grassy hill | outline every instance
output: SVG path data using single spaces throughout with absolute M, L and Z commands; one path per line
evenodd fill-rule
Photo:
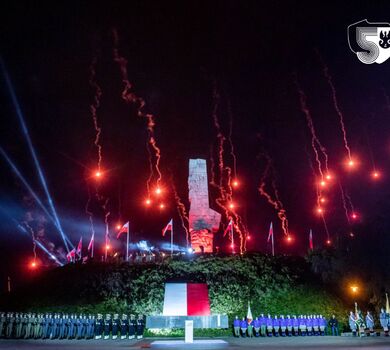
M 151 265 L 146 264 L 138 265 L 112 263 L 108 264 L 97 263 L 81 264 L 72 264 L 52 270 L 40 275 L 30 283 L 19 289 L 6 298 L 2 298 L 2 309 L 41 311 L 72 312 L 124 312 L 149 315 L 161 313 L 163 307 L 164 283 L 169 281 L 194 282 L 204 282 L 208 284 L 212 313 L 228 314 L 230 319 L 236 315 L 242 316 L 246 315 L 248 300 L 254 316 L 261 313 L 282 314 L 322 314 L 328 317 L 335 312 L 340 320 L 345 320 L 347 311 L 339 299 L 326 290 L 319 278 L 311 272 L 310 266 L 303 258 L 283 256 L 274 257 L 258 254 L 240 256 L 196 256 L 192 258 L 172 259 L 168 258 L 163 262 Z

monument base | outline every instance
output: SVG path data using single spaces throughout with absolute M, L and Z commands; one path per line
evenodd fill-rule
M 193 320 L 193 328 L 214 328 L 218 329 L 225 328 L 223 329 L 229 328 L 229 323 L 227 315 L 221 315 L 199 316 L 164 316 L 147 316 L 146 321 L 146 328 L 151 329 L 160 329 L 185 328 L 185 320 Z

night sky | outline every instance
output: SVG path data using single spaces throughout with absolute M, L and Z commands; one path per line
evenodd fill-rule
M 328 151 L 330 168 L 337 177 L 327 193 L 326 219 L 332 241 L 353 231 L 356 225 L 371 222 L 389 196 L 390 118 L 390 63 L 365 65 L 350 51 L 347 40 L 347 26 L 365 18 L 373 22 L 390 22 L 390 2 L 355 2 L 351 5 L 335 2 L 188 1 L 64 2 L 43 3 L 19 1 L 0 7 L 1 55 L 11 78 L 54 202 L 65 231 L 75 246 L 82 234 L 85 248 L 91 234 L 85 208 L 89 187 L 93 192 L 95 180 L 91 176 L 96 169 L 97 155 L 94 144 L 95 132 L 89 107 L 94 97 L 94 91 L 89 84 L 89 68 L 93 59 L 97 58 L 96 77 L 102 91 L 101 105 L 97 113 L 101 131 L 103 177 L 99 187 L 102 195 L 110 198 L 110 229 L 114 230 L 115 225 L 130 220 L 133 242 L 144 239 L 157 246 L 162 243 L 161 230 L 171 217 L 179 222 L 171 187 L 171 178 L 187 208 L 186 192 L 188 158 L 209 158 L 211 145 L 216 150 L 216 133 L 212 118 L 213 102 L 213 83 L 217 83 L 221 98 L 218 114 L 224 134 L 229 132 L 229 110 L 233 118 L 232 140 L 236 151 L 238 177 L 241 184 L 233 198 L 252 238 L 247 249 L 267 252 L 266 242 L 270 220 L 274 222 L 277 252 L 304 254 L 308 247 L 308 232 L 312 227 L 316 246 L 325 244 L 326 235 L 323 223 L 316 213 L 315 179 L 310 164 L 314 159 L 305 117 L 300 108 L 298 91 L 294 82 L 296 78 L 307 95 L 307 100 L 319 138 Z M 2 157 L 0 192 L 0 251 L 3 263 L 2 274 L 21 270 L 32 258 L 32 238 L 18 230 L 16 223 L 28 220 L 44 242 L 59 256 L 63 245 L 57 232 L 50 222 L 45 223 L 39 208 Z M 145 145 L 147 138 L 145 120 L 136 116 L 135 110 L 121 99 L 122 85 L 120 71 L 113 59 L 113 27 L 119 35 L 118 50 L 128 61 L 128 75 L 135 93 L 146 100 L 145 111 L 156 115 L 155 137 L 161 152 L 162 183 L 167 193 L 164 200 L 167 206 L 163 211 L 144 207 L 149 166 Z M 2 75 L 0 82 L 0 143 L 41 198 L 46 199 Z M 280 197 L 286 209 L 294 242 L 289 245 L 284 241 L 277 213 L 257 191 L 266 162 L 260 155 L 265 152 L 272 158 Z M 319 55 L 329 68 L 345 120 L 348 141 L 353 155 L 360 163 L 355 171 L 346 172 L 344 164 L 347 158 L 339 123 Z M 348 225 L 342 204 L 338 180 L 350 196 L 359 219 L 357 224 Z M 91 205 L 96 225 L 96 240 L 102 244 L 104 235 L 103 210 L 93 199 Z M 185 245 L 185 234 L 178 229 L 175 238 L 180 245 Z M 374 182 L 369 175 L 376 166 L 382 177 Z M 230 167 L 233 161 L 226 146 L 224 163 Z M 228 245 L 220 236 L 220 246 Z M 44 255 L 38 251 L 39 257 L 46 263 Z

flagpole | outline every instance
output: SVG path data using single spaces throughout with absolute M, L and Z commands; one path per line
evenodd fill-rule
M 271 239 L 272 247 L 272 256 L 275 256 L 274 243 L 274 232 L 272 228 L 272 235 L 271 237 L 272 241 Z M 272 223 L 271 224 L 272 226 Z
M 129 223 L 127 226 L 127 238 L 126 253 L 126 260 L 128 263 L 129 257 Z
M 93 259 L 94 255 L 94 232 L 93 234 L 93 238 L 91 250 L 91 256 Z
M 234 243 L 234 232 L 233 223 L 231 220 L 231 231 L 232 247 L 232 253 L 235 254 Z
M 171 258 L 173 255 L 173 220 L 172 218 L 171 233 Z

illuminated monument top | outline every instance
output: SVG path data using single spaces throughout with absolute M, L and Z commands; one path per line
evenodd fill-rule
M 209 203 L 209 196 L 207 170 L 206 160 L 202 159 L 189 159 L 189 176 L 188 180 L 190 208 L 189 213 L 189 225 L 191 237 L 191 245 L 195 252 L 213 252 L 213 238 L 214 232 L 218 230 L 220 224 L 221 216 L 222 215 L 210 208 Z

